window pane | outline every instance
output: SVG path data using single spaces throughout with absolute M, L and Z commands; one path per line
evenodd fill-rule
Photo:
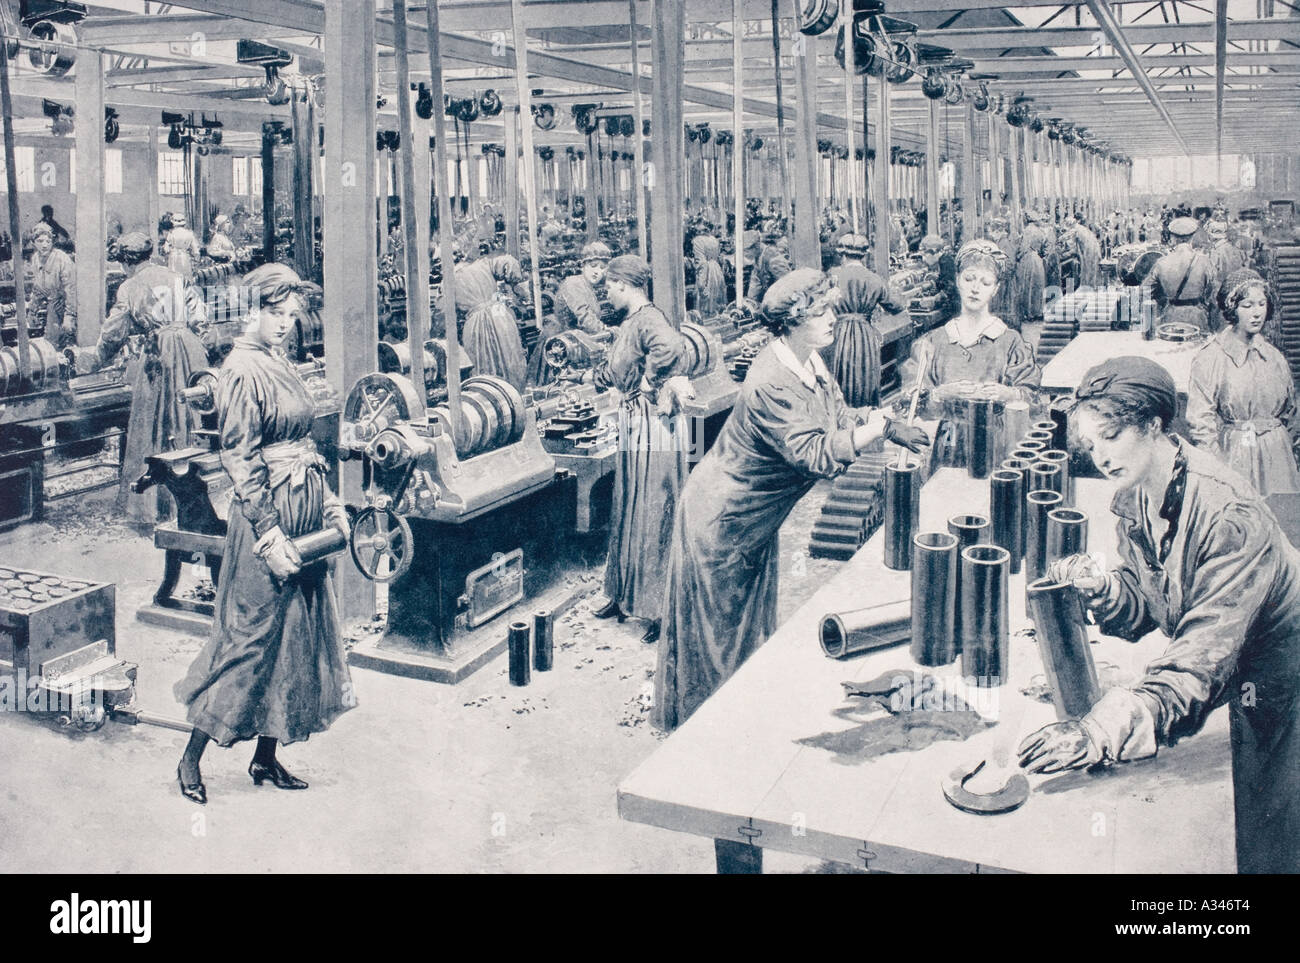
M 105 192 L 119 194 L 123 192 L 122 175 L 122 150 L 114 148 L 105 148 Z

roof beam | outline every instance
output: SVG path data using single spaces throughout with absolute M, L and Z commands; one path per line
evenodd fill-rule
M 1036 28 L 1021 26 L 998 28 L 985 27 L 918 31 L 917 38 L 921 41 L 940 44 L 960 51 L 977 50 L 999 51 L 1027 47 L 1095 47 L 1098 28 L 1093 26 Z M 1125 26 L 1124 34 L 1132 44 L 1212 43 L 1215 29 L 1212 21 Z M 1260 40 L 1288 40 L 1300 42 L 1300 19 L 1229 21 L 1227 39 L 1235 41 Z

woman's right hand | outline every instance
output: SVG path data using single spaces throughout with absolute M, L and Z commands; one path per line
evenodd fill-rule
M 296 574 L 302 568 L 302 559 L 292 543 L 279 527 L 270 530 L 255 549 L 272 573 L 279 579 L 287 579 Z
M 1047 576 L 1055 584 L 1071 584 L 1088 598 L 1095 598 L 1104 594 L 1109 585 L 1110 576 L 1100 564 L 1090 556 L 1082 554 L 1074 554 L 1052 562 L 1048 565 Z

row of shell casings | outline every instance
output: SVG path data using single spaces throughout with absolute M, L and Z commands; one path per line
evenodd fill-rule
M 0 607 L 23 609 L 64 598 L 90 587 L 91 583 L 69 580 L 56 576 L 5 569 L 0 569 Z

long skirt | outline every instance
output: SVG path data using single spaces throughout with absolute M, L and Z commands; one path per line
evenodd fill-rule
M 706 261 L 696 268 L 696 307 L 702 319 L 708 319 L 721 314 L 727 307 L 725 276 L 721 265 L 714 261 Z
M 270 736 L 282 744 L 296 743 L 328 728 L 336 717 L 356 704 L 341 637 L 328 561 L 313 563 L 282 583 L 252 551 L 257 539 L 237 500 L 231 507 L 223 566 L 215 602 L 214 627 L 210 638 L 174 691 L 178 700 L 188 707 L 187 720 L 223 747 L 258 736 Z M 310 470 L 304 486 L 294 493 L 289 482 L 276 487 L 272 498 L 286 536 L 293 538 L 321 529 L 324 475 Z
M 1044 296 L 1046 284 L 1045 266 L 1042 258 L 1036 252 L 1023 255 L 1016 267 L 1014 279 L 1015 283 L 1015 299 L 1013 309 L 1019 325 L 1042 321 L 1044 316 Z
M 462 339 L 467 355 L 473 362 L 475 375 L 495 376 L 506 380 L 522 393 L 526 385 L 528 365 L 517 325 L 510 309 L 502 302 L 490 301 L 471 310 L 465 321 Z
M 117 511 L 125 513 L 129 522 L 150 526 L 170 514 L 170 497 L 163 488 L 151 489 L 142 494 L 132 492 L 130 486 L 143 474 L 146 456 L 188 447 L 195 418 L 180 393 L 187 388 L 190 374 L 207 366 L 207 352 L 197 335 L 184 326 L 171 326 L 156 331 L 158 354 L 148 352 L 131 362 L 132 401 L 129 416 L 120 487 L 116 502 Z
M 1219 452 L 1224 462 L 1252 483 L 1260 495 L 1300 491 L 1300 475 L 1287 429 L 1280 424 L 1258 431 L 1228 424 L 1220 431 Z
M 614 480 L 609 545 L 604 585 L 605 593 L 626 615 L 651 621 L 661 618 L 667 556 L 678 498 L 687 478 L 687 428 L 681 415 L 664 420 L 657 414 L 657 407 L 640 395 L 625 401 L 620 410 L 619 453 Z
M 880 334 L 867 318 L 859 314 L 840 316 L 832 348 L 829 368 L 843 392 L 848 407 L 862 407 L 877 403 L 880 386 L 880 372 L 882 341 Z

